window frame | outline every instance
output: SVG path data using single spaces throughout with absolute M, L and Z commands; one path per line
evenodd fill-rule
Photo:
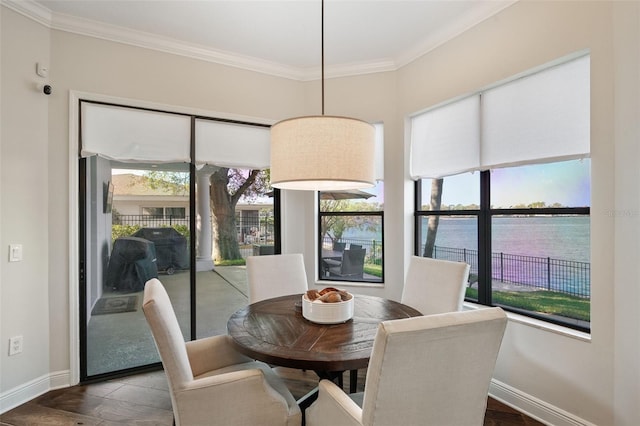
M 533 213 L 541 215 L 559 216 L 566 215 L 583 215 L 590 216 L 590 207 L 555 207 L 533 208 L 491 208 L 491 170 L 480 172 L 480 210 L 422 210 L 422 179 L 416 180 L 414 184 L 414 255 L 421 256 L 420 250 L 422 241 L 421 228 L 421 221 L 424 216 L 477 216 L 478 235 L 478 300 L 469 299 L 465 297 L 465 301 L 487 306 L 499 306 L 505 310 L 546 322 L 589 333 L 591 327 L 585 327 L 569 319 L 565 320 L 557 316 L 550 316 L 505 305 L 492 303 L 492 221 L 494 216 L 507 215 L 529 215 Z
M 329 212 L 323 212 L 320 207 L 320 191 L 316 193 L 317 199 L 317 209 L 318 213 L 317 218 L 317 265 L 316 272 L 317 280 L 321 282 L 336 282 L 345 283 L 349 285 L 358 284 L 365 284 L 384 285 L 385 281 L 384 231 L 384 209 L 376 211 L 351 211 Z M 322 257 L 323 241 L 320 234 L 321 233 L 323 217 L 329 216 L 362 216 L 379 217 L 381 226 L 381 238 L 382 246 L 381 261 L 382 273 L 379 281 L 374 281 L 365 279 L 359 280 L 343 279 L 335 280 L 330 277 L 324 277 L 321 270 L 323 261 Z

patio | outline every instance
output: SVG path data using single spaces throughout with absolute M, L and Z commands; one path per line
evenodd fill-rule
M 91 316 L 87 328 L 87 371 L 89 376 L 160 362 L 155 346 L 141 308 L 143 296 L 141 292 L 125 294 L 138 296 L 135 311 Z M 211 271 L 197 272 L 196 306 L 197 310 L 197 338 L 226 333 L 226 321 L 234 312 L 247 304 L 247 287 L 245 266 L 223 266 Z M 172 300 L 176 314 L 186 337 L 190 336 L 189 323 L 189 271 L 182 271 L 171 275 L 159 274 L 159 279 L 165 286 Z M 105 293 L 102 297 L 111 297 L 122 296 L 122 293 Z

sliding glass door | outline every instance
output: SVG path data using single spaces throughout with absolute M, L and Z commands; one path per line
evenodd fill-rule
M 158 111 L 81 101 L 80 204 L 81 381 L 100 379 L 157 366 L 160 360 L 142 311 L 144 285 L 149 279 L 158 278 L 166 288 L 186 340 L 226 333 L 227 317 L 247 303 L 245 257 L 278 252 L 278 212 L 268 182 L 268 128 L 259 126 Z
M 140 163 L 121 164 L 94 156 L 85 159 L 87 192 L 85 237 L 87 254 L 85 294 L 86 310 L 86 377 L 92 377 L 160 362 L 141 309 L 144 285 L 150 278 L 159 278 L 165 286 L 171 298 L 184 335 L 190 337 L 190 238 L 189 209 L 190 201 L 188 164 L 165 164 L 156 168 Z M 164 180 L 166 176 L 174 176 L 174 181 Z

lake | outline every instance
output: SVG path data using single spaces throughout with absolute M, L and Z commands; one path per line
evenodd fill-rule
M 492 223 L 493 238 L 492 243 L 493 262 L 492 273 L 494 279 L 551 289 L 588 297 L 590 293 L 590 218 L 586 216 L 525 216 L 521 217 L 507 216 L 495 216 Z M 458 260 L 456 256 L 448 257 L 447 253 L 453 253 L 458 249 L 466 249 L 473 253 L 465 260 L 472 265 L 472 271 L 477 272 L 477 217 L 441 217 L 436 237 L 437 257 L 452 260 Z M 344 233 L 344 239 L 380 240 L 380 233 L 351 229 Z M 423 243 L 426 235 L 427 217 L 422 221 Z
M 493 236 L 492 245 L 492 252 L 586 262 L 590 262 L 590 216 L 528 216 L 524 217 L 502 216 L 493 218 L 492 229 Z M 441 217 L 436 240 L 436 245 L 441 247 L 464 248 L 471 250 L 477 250 L 477 221 L 475 217 Z M 343 235 L 344 239 L 380 240 L 380 232 L 349 229 Z M 426 235 L 426 217 L 422 222 L 423 242 Z

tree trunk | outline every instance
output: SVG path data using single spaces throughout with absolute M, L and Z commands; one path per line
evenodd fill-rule
M 433 258 L 433 254 L 440 217 L 437 215 L 430 215 L 428 221 L 427 234 L 424 248 L 423 257 L 428 257 Z M 433 179 L 431 186 L 430 211 L 441 210 L 441 203 L 443 183 L 443 179 Z
M 213 256 L 216 261 L 221 260 L 230 260 L 242 258 L 237 240 L 236 229 L 235 208 L 237 203 L 237 198 L 232 196 L 228 192 L 227 187 L 229 180 L 227 168 L 222 168 L 211 175 L 210 184 L 211 205 L 213 217 L 213 231 L 215 242 L 213 249 Z

